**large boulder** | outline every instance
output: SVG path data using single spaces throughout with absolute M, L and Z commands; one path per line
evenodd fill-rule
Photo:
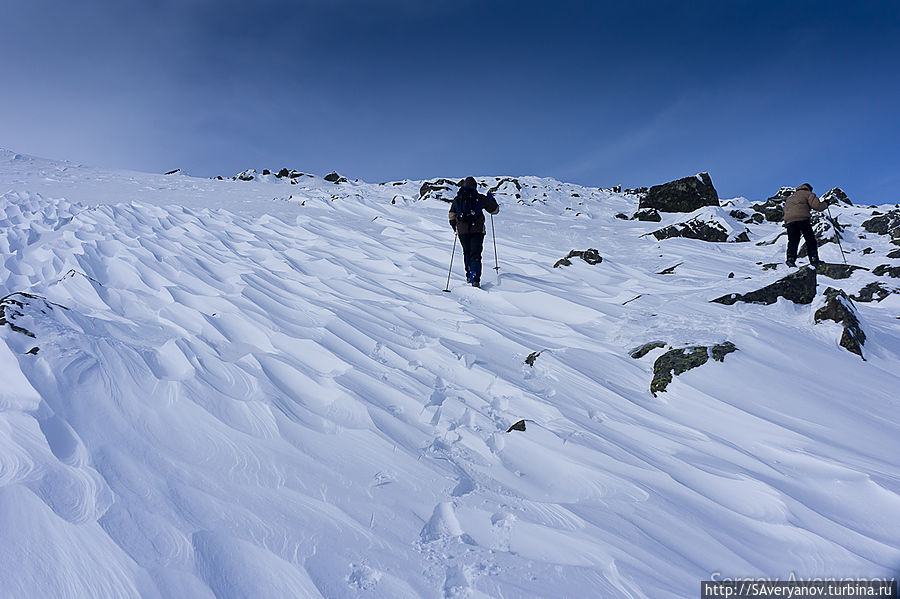
M 853 303 L 844 291 L 829 287 L 824 291 L 825 304 L 816 311 L 814 316 L 816 324 L 826 320 L 831 320 L 843 325 L 843 332 L 839 343 L 844 348 L 858 355 L 865 361 L 862 351 L 862 347 L 866 339 L 866 335 L 862 329 Z
M 640 200 L 638 209 L 653 208 L 662 212 L 692 212 L 697 209 L 706 206 L 719 206 L 719 198 L 708 173 L 701 173 L 693 177 L 687 177 L 663 184 L 650 187 L 646 194 Z
M 804 267 L 797 271 L 788 275 L 761 289 L 744 294 L 733 293 L 711 300 L 712 302 L 730 305 L 740 302 L 755 303 L 767 305 L 775 303 L 780 296 L 797 304 L 808 304 L 812 302 L 816 293 L 816 272 L 808 267 Z
M 347 179 L 335 171 L 332 172 L 324 176 L 324 180 L 330 182 L 337 184 L 347 182 Z

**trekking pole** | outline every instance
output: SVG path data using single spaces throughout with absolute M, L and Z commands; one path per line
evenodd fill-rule
M 493 214 L 491 214 L 491 218 L 492 238 L 494 248 L 495 256 L 495 265 L 494 269 L 499 273 L 499 267 L 497 253 L 496 239 L 495 234 L 494 227 Z
M 829 204 L 826 206 L 828 213 L 829 217 L 831 220 L 835 230 L 835 238 L 839 246 L 840 251 L 842 255 L 843 264 L 847 264 L 844 252 L 840 241 L 840 237 L 837 224 L 837 221 L 835 221 L 831 213 Z
M 446 292 L 450 292 L 449 285 L 450 279 L 452 272 L 452 266 L 453 260 L 455 253 L 456 240 L 457 240 L 458 235 L 454 230 L 454 238 L 452 250 L 451 254 L 450 267 L 448 273 L 446 288 L 442 291 Z

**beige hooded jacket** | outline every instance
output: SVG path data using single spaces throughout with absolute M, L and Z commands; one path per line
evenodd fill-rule
M 811 208 L 822 212 L 828 205 L 820 201 L 816 195 L 812 192 L 812 188 L 807 184 L 803 184 L 797 188 L 795 192 L 785 201 L 784 210 L 784 222 L 788 223 L 811 219 Z

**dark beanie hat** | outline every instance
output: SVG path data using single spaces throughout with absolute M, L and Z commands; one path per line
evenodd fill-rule
M 464 181 L 462 186 L 465 187 L 477 188 L 477 183 L 473 176 L 472 178 L 470 175 L 470 177 L 466 177 Z
M 812 185 L 808 183 L 805 183 L 798 187 L 798 189 L 803 188 L 805 188 L 804 187 L 810 191 L 814 190 L 813 189 Z

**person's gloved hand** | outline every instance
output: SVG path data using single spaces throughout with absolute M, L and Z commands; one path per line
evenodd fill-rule
M 495 199 L 495 198 L 492 192 L 490 191 L 487 192 L 487 197 L 493 200 Z

